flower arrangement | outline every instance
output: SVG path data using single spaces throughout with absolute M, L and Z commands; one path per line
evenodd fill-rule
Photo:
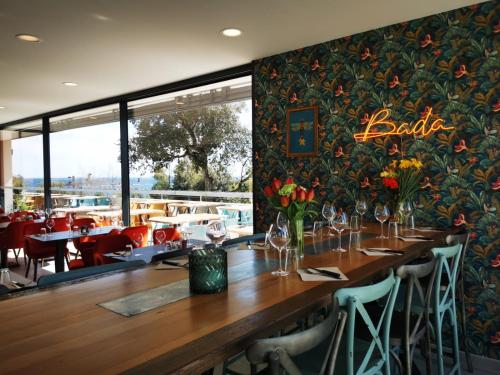
M 283 184 L 280 179 L 274 178 L 270 186 L 266 186 L 263 190 L 265 196 L 274 208 L 286 215 L 291 224 L 292 236 L 292 243 L 298 247 L 299 256 L 303 256 L 304 239 L 303 230 L 303 221 L 305 217 L 312 217 L 317 215 L 317 212 L 311 209 L 310 206 L 315 203 L 314 199 L 315 195 L 313 188 L 308 189 L 295 183 L 293 179 L 289 177 Z
M 422 175 L 421 172 L 423 165 L 420 161 L 414 158 L 409 159 L 404 159 L 394 160 L 381 172 L 382 182 L 385 187 L 387 187 L 392 197 L 393 207 L 395 213 L 400 203 L 413 200 L 418 190 L 420 185 L 419 183 Z

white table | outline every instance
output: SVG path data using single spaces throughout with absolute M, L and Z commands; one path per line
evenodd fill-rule
M 217 214 L 201 213 L 203 214 L 180 214 L 176 216 L 167 217 L 163 216 L 154 217 L 149 219 L 149 222 L 162 224 L 166 224 L 174 226 L 190 223 L 204 222 L 214 220 L 220 220 L 221 216 Z
M 176 202 L 168 204 L 169 208 L 174 208 L 177 212 L 181 209 L 187 209 L 190 214 L 195 214 L 198 208 L 208 208 L 208 212 L 212 208 L 217 208 L 215 207 L 221 206 L 221 202 L 214 202 L 194 201 L 186 201 L 182 202 Z
M 153 209 L 146 208 L 142 209 L 134 209 L 130 210 L 130 216 L 152 215 L 157 214 L 155 215 L 160 215 L 166 213 L 162 210 L 158 209 Z M 98 216 L 111 218 L 120 217 L 122 216 L 122 210 L 109 210 L 107 211 L 91 211 L 87 213 L 90 216 Z
M 84 214 L 95 211 L 103 211 L 115 209 L 118 207 L 111 207 L 108 205 L 103 205 L 101 206 L 90 206 L 68 207 L 64 207 L 56 208 L 52 211 L 57 212 L 59 212 L 67 214 L 68 213 L 74 214 L 81 213 L 79 214 Z
M 254 233 L 254 229 L 253 226 L 247 225 L 236 225 L 232 226 L 229 226 L 227 229 L 229 232 L 237 234 L 239 236 L 244 236 L 251 235 Z

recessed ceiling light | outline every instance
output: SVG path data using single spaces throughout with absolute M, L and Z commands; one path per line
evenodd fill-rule
M 220 33 L 225 36 L 228 37 L 237 37 L 241 35 L 242 33 L 243 32 L 239 29 L 235 28 L 224 28 Z
M 28 34 L 17 34 L 16 37 L 17 39 L 28 42 L 32 42 L 37 43 L 35 42 L 40 42 L 40 38 L 34 35 Z
M 66 86 L 73 87 L 78 86 L 78 84 L 74 82 L 63 82 L 62 84 Z
M 5 107 L 4 106 L 0 106 L 0 110 L 5 109 Z

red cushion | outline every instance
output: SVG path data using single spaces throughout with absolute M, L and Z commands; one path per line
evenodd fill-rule
M 86 267 L 82 259 L 74 259 L 69 262 L 69 269 L 72 270 L 82 268 Z

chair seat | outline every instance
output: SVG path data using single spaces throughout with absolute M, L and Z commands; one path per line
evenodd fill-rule
M 68 264 L 70 270 L 76 270 L 74 269 L 84 268 L 85 266 L 85 265 L 82 259 L 74 259 L 69 262 L 69 266 Z

